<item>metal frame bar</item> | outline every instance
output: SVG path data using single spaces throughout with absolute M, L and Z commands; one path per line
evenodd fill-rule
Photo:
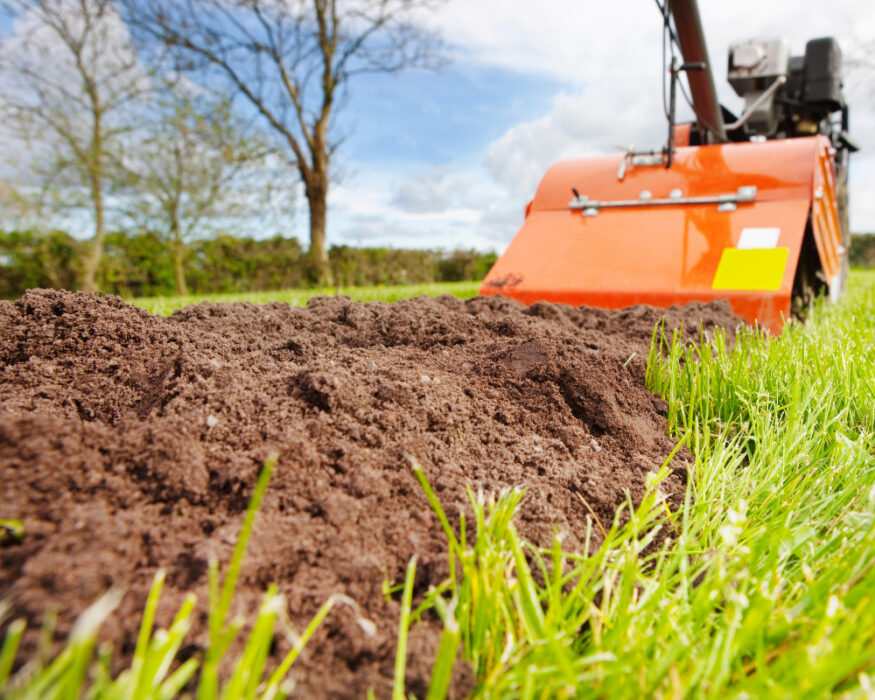
M 753 203 L 756 199 L 757 190 L 756 186 L 743 186 L 738 188 L 737 193 L 691 197 L 673 197 L 656 199 L 644 198 L 637 200 L 623 200 L 603 201 L 591 200 L 585 195 L 576 195 L 569 204 L 568 208 L 573 211 L 581 211 L 584 216 L 596 216 L 601 209 L 626 208 L 634 208 L 654 206 L 696 205 L 707 204 L 718 204 L 718 211 L 734 211 L 738 204 Z

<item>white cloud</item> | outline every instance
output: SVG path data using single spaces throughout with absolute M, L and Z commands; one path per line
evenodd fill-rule
M 863 233 L 875 233 L 875 192 L 875 158 L 857 159 L 857 162 L 852 161 L 851 168 L 852 177 L 850 182 L 849 197 L 851 204 L 851 215 L 850 226 L 852 231 Z
M 661 22 L 655 3 L 650 0 L 615 0 L 611 2 L 568 0 L 453 0 L 432 21 L 448 40 L 468 59 L 520 72 L 545 75 L 569 85 L 580 85 L 607 71 L 616 71 L 628 76 L 649 75 L 659 78 Z M 807 39 L 824 36 L 836 36 L 844 45 L 858 37 L 869 38 L 875 35 L 875 5 L 869 0 L 840 0 L 825 4 L 819 0 L 734 1 L 702 0 L 699 5 L 710 55 L 715 66 L 718 85 L 725 83 L 726 52 L 730 41 L 757 36 L 786 36 L 796 52 L 801 52 Z M 640 83 L 639 88 L 646 90 L 655 83 Z
M 650 107 L 635 89 L 624 85 L 615 90 L 599 80 L 576 94 L 561 93 L 555 98 L 549 113 L 535 120 L 514 126 L 486 148 L 484 159 L 489 171 L 496 181 L 504 185 L 513 197 L 527 201 L 532 196 L 539 181 L 550 164 L 560 159 L 585 156 L 608 152 L 636 143 L 640 147 L 658 146 L 665 135 L 666 128 L 661 111 L 654 117 Z
M 332 189 L 329 197 L 331 241 L 335 243 L 382 246 L 386 245 L 451 249 L 458 248 L 501 249 L 508 239 L 505 233 L 509 228 L 506 221 L 500 221 L 504 213 L 494 202 L 507 202 L 507 194 L 494 184 L 484 169 L 474 166 L 466 169 L 455 167 L 417 168 L 406 177 L 396 172 L 369 172 L 367 183 L 357 182 L 338 185 Z M 518 206 L 514 231 L 522 219 L 522 206 Z M 429 187 L 436 192 L 434 199 L 428 196 Z
M 452 190 L 467 179 L 490 193 L 489 203 L 472 227 L 478 240 L 503 247 L 517 231 L 523 209 L 549 165 L 559 159 L 609 152 L 619 146 L 660 147 L 666 135 L 662 104 L 662 69 L 661 20 L 654 4 L 646 0 L 625 0 L 609 3 L 556 0 L 454 0 L 433 21 L 456 50 L 459 60 L 545 78 L 565 85 L 539 117 L 513 126 L 482 149 L 477 163 L 453 164 L 415 173 L 394 188 L 397 194 L 381 214 L 388 219 L 414 211 L 424 214 L 441 212 L 440 205 L 453 206 Z M 865 38 L 875 34 L 875 4 L 868 0 L 846 0 L 825 5 L 815 0 L 764 3 L 759 0 L 737 0 L 731 3 L 703 2 L 699 3 L 720 99 L 731 109 L 740 112 L 741 102 L 726 81 L 726 57 L 729 43 L 748 37 L 786 36 L 795 54 L 802 54 L 807 39 L 828 35 L 836 36 L 852 59 Z M 875 199 L 868 196 L 875 188 L 875 85 L 870 70 L 847 70 L 846 91 L 851 107 L 853 136 L 867 150 L 853 157 L 851 171 L 851 223 L 855 230 L 875 230 Z M 422 193 L 434 192 L 430 200 Z M 491 182 L 482 182 L 485 173 Z
M 609 68 L 628 75 L 653 73 L 652 61 L 639 61 L 641 51 L 633 51 L 630 47 L 653 45 L 659 40 L 661 27 L 658 13 L 650 0 L 623 0 L 611 2 L 583 2 L 567 0 L 477 0 L 453 0 L 434 21 L 447 40 L 457 47 L 464 60 L 473 60 L 485 65 L 497 66 L 521 73 L 542 74 L 570 85 L 585 83 Z
M 477 209 L 486 204 L 484 197 L 478 197 L 476 184 L 472 179 L 472 175 L 463 171 L 460 167 L 451 165 L 419 171 L 402 181 L 392 196 L 391 205 L 408 214 L 427 214 L 447 211 L 454 209 Z

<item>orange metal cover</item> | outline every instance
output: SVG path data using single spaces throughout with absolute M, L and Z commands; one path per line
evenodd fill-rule
M 501 294 L 529 303 L 542 300 L 611 308 L 640 304 L 661 306 L 727 298 L 736 314 L 778 333 L 789 316 L 794 276 L 810 211 L 817 245 L 826 279 L 831 282 L 840 270 L 841 237 L 836 212 L 834 174 L 829 140 L 821 136 L 788 140 L 678 148 L 671 169 L 658 165 L 629 166 L 621 181 L 617 176 L 624 154 L 560 162 L 547 171 L 530 206 L 525 223 L 485 279 L 481 294 Z M 677 204 L 602 208 L 590 217 L 570 208 L 573 187 L 590 202 L 645 201 L 676 198 Z M 717 203 L 684 203 L 689 198 L 736 194 L 740 187 L 756 187 L 755 201 L 738 203 L 733 211 L 719 210 Z

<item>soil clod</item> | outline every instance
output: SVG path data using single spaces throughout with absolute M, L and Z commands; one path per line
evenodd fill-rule
M 0 520 L 21 520 L 25 536 L 0 547 L 0 598 L 11 597 L 15 611 L 37 627 L 45 610 L 58 608 L 58 631 L 65 634 L 76 615 L 113 584 L 126 584 L 128 592 L 105 633 L 120 654 L 131 654 L 147 590 L 158 567 L 168 570 L 157 623 L 166 625 L 188 591 L 207 601 L 206 563 L 212 552 L 227 562 L 261 464 L 274 450 L 280 455 L 243 565 L 237 602 L 242 613 L 254 611 L 266 586 L 276 581 L 301 629 L 330 594 L 343 593 L 360 606 L 359 617 L 347 606 L 332 612 L 293 670 L 299 697 L 362 697 L 370 687 L 383 698 L 391 686 L 399 603 L 383 599 L 383 582 L 402 582 L 409 558 L 418 554 L 416 592 L 440 582 L 447 572 L 445 538 L 404 456 L 415 456 L 449 514 L 466 507 L 465 484 L 489 494 L 520 485 L 529 489 L 518 516 L 518 528 L 527 539 L 548 547 L 556 525 L 567 548 L 580 550 L 588 516 L 609 524 L 627 489 L 634 500 L 674 447 L 666 432 L 665 405 L 642 386 L 652 327 L 665 313 L 669 330 L 685 322 L 688 336 L 738 324 L 725 303 L 660 310 L 644 307 L 607 311 L 540 303 L 530 307 L 499 297 L 418 299 L 393 303 L 355 303 L 344 297 L 318 297 L 300 309 L 281 304 L 199 304 L 159 318 L 112 297 L 39 290 L 0 305 Z M 426 688 L 440 630 L 438 622 L 426 620 L 411 633 L 408 676 L 411 690 Z M 688 459 L 680 453 L 662 490 L 675 505 L 682 500 Z M 202 645 L 206 631 L 200 627 L 189 640 Z

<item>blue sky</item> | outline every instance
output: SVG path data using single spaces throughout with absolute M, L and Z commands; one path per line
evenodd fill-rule
M 417 70 L 390 76 L 369 76 L 353 84 L 351 105 L 340 114 L 341 123 L 352 135 L 342 158 L 388 165 L 395 163 L 404 168 L 411 164 L 439 165 L 457 159 L 464 159 L 501 135 L 510 127 L 520 121 L 535 118 L 561 86 L 559 82 L 535 78 L 498 67 L 455 64 L 440 72 Z

